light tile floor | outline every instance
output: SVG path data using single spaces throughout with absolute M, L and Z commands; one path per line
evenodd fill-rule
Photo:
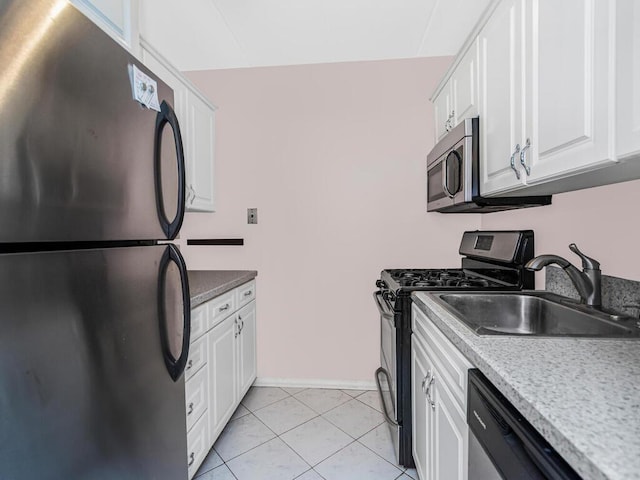
M 393 446 L 381 412 L 377 392 L 348 390 L 252 387 L 225 428 L 194 478 L 201 480 L 418 480 L 414 469 L 406 469 L 395 464 Z

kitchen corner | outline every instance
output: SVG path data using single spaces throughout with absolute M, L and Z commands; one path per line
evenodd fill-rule
M 640 451 L 640 418 L 637 401 L 640 391 L 640 350 L 636 341 L 575 338 L 545 338 L 487 337 L 477 336 L 448 311 L 433 300 L 433 294 L 418 291 L 414 294 L 415 304 L 464 355 L 474 366 L 478 368 L 583 478 L 598 479 L 623 479 L 634 478 L 640 470 L 640 457 L 632 453 Z

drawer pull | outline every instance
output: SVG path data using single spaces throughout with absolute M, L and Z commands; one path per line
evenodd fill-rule
M 187 415 L 191 415 L 193 413 L 194 409 L 194 404 L 195 403 L 191 402 L 188 407 L 189 407 L 189 409 L 187 413 Z
M 231 306 L 227 303 L 218 309 L 220 310 L 218 311 L 222 312 L 228 310 L 230 307 Z
M 253 292 L 251 291 L 253 290 L 249 290 L 245 292 L 244 295 L 246 297 L 251 296 Z
M 188 468 L 189 467 L 191 467 L 195 461 L 195 453 L 193 452 L 191 452 L 189 456 Z
M 186 370 L 190 370 L 193 366 L 193 360 L 189 360 L 187 364 Z

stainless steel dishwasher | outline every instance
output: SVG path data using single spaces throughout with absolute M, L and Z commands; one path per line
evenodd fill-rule
M 478 369 L 471 369 L 468 375 L 468 393 L 467 422 L 470 428 L 469 443 L 469 480 L 532 480 L 545 479 L 572 480 L 581 478 L 568 464 L 500 392 L 486 378 Z

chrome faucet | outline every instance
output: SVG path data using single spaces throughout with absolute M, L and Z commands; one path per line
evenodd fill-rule
M 575 243 L 569 244 L 569 249 L 581 258 L 583 271 L 580 271 L 568 261 L 561 257 L 554 255 L 541 255 L 534 258 L 525 264 L 526 269 L 538 271 L 550 264 L 556 264 L 563 268 L 572 281 L 581 298 L 581 302 L 589 306 L 597 308 L 601 308 L 601 272 L 599 262 L 583 254 L 578 248 Z

